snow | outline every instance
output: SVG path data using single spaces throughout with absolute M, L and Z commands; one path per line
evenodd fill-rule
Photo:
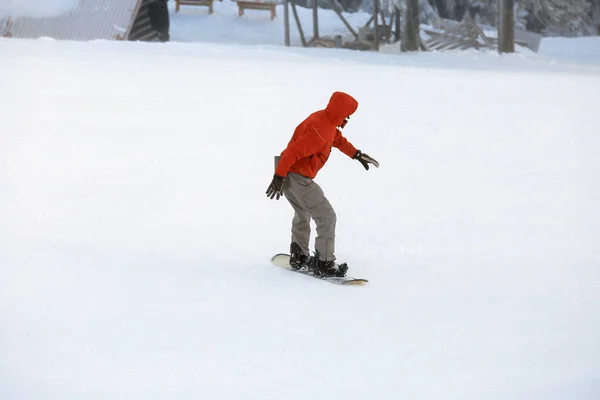
M 567 61 L 575 59 L 579 62 L 586 62 L 596 66 L 600 65 L 600 40 L 596 37 L 564 38 L 556 37 L 542 40 L 541 44 L 540 53 L 554 57 L 563 61 Z
M 348 399 L 597 399 L 600 395 L 600 210 L 598 107 L 600 65 L 592 63 L 599 38 L 544 39 L 541 54 L 502 55 L 474 51 L 404 55 L 327 49 L 284 48 L 271 34 L 278 23 L 259 11 L 204 30 L 204 22 L 218 18 L 221 3 L 216 3 L 216 15 L 203 17 L 201 9 L 186 9 L 172 18 L 173 43 L 87 42 L 1 39 L 0 224 L 0 398 L 5 399 Z M 360 149 L 379 160 L 381 167 L 367 172 L 356 162 L 335 151 L 317 179 L 337 211 L 337 257 L 349 263 L 351 275 L 370 279 L 366 287 L 340 287 L 282 270 L 268 263 L 272 254 L 288 250 L 291 213 L 288 203 L 268 200 L 264 194 L 273 173 L 273 156 L 280 153 L 296 125 L 311 112 L 324 106 L 334 89 L 354 94 L 361 105 L 343 133 Z M 336 30 L 323 17 L 322 31 Z

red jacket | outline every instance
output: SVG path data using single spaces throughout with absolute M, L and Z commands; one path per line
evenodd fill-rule
M 337 148 L 350 157 L 354 156 L 357 150 L 341 133 L 337 127 L 341 125 L 345 118 L 350 116 L 357 110 L 358 102 L 348 94 L 341 92 L 335 92 L 331 97 L 326 109 L 314 112 L 297 127 L 287 147 L 282 153 L 275 174 L 285 177 L 290 171 L 313 179 L 328 160 L 332 146 Z

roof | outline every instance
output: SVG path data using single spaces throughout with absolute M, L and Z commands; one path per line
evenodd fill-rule
M 11 18 L 0 21 L 0 36 L 23 38 L 30 38 L 49 37 L 57 39 L 74 40 L 84 40 L 105 39 L 110 40 L 127 38 L 134 21 L 140 5 L 144 0 L 78 0 L 76 7 L 71 11 L 55 17 L 37 18 Z

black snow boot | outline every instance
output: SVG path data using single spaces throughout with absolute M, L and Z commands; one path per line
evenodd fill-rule
M 345 277 L 348 270 L 347 263 L 337 264 L 333 261 L 325 261 L 319 260 L 317 266 L 317 271 L 320 276 L 329 277 Z
M 314 270 L 315 275 L 326 277 L 342 277 L 346 276 L 348 269 L 347 263 L 337 264 L 333 261 L 324 261 L 319 259 L 319 253 L 317 252 L 314 258 L 311 263 Z
M 308 259 L 307 255 L 303 254 L 302 250 L 296 242 L 292 242 L 290 246 L 290 266 L 295 270 L 301 269 L 302 267 L 306 266 Z

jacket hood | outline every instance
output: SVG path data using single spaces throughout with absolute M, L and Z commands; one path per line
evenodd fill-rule
M 328 117 L 336 126 L 340 126 L 345 118 L 353 114 L 357 110 L 358 106 L 358 102 L 351 96 L 343 92 L 334 92 L 331 97 L 327 106 L 325 110 Z

